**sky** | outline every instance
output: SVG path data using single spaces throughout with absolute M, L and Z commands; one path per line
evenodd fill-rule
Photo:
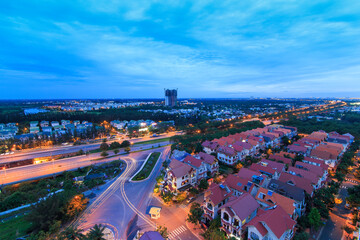
M 178 88 L 178 98 L 207 98 L 280 97 L 360 97 L 360 0 L 282 0 L 190 1 L 184 0 L 174 1 L 132 0 L 128 1 L 76 0 L 17 0 L 0 2 L 0 99 L 99 98 L 160 98 L 164 96 L 164 88 Z

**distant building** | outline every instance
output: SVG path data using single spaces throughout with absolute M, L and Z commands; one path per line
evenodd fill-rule
M 165 106 L 170 106 L 172 107 L 177 105 L 177 89 L 169 90 L 171 89 L 165 89 Z

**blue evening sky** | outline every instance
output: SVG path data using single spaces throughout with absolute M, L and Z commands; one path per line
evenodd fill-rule
M 116 1 L 88 0 L 5 0 L 0 3 L 0 99 L 36 98 L 162 98 L 164 88 L 179 88 L 179 97 L 251 97 L 360 97 L 360 0 L 354 0 L 239 0 L 234 1 L 220 0 L 213 1 L 131 0 Z

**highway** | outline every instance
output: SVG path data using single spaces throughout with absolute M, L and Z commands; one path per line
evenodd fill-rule
M 48 176 L 65 171 L 76 169 L 80 167 L 84 167 L 93 164 L 103 163 L 108 162 L 119 159 L 122 155 L 110 157 L 114 155 L 113 151 L 108 151 L 109 154 L 108 158 L 98 160 L 96 159 L 103 158 L 99 155 L 102 153 L 96 153 L 61 159 L 54 161 L 41 163 L 6 169 L 1 169 L 0 172 L 1 179 L 0 184 L 3 185 L 10 184 L 43 177 Z M 153 147 L 168 145 L 170 143 L 167 141 L 161 143 L 138 145 L 131 147 L 131 151 L 139 151 L 146 149 L 150 149 Z M 118 154 L 124 154 L 124 150 L 123 150 Z
M 60 146 L 48 147 L 44 149 L 31 149 L 18 151 L 13 154 L 0 156 L 0 163 L 7 163 L 19 161 L 36 158 L 42 157 L 46 157 L 61 154 L 73 153 L 78 151 L 82 149 L 82 150 L 87 151 L 98 149 L 101 143 L 94 143 L 90 144 L 83 145 L 67 146 Z M 126 140 L 130 141 L 132 144 L 134 143 L 170 137 L 175 135 L 182 134 L 177 132 L 169 132 L 171 133 L 162 134 L 161 136 L 154 138 L 147 136 L 142 138 L 130 139 L 121 139 L 123 140 L 114 139 L 106 142 L 109 144 L 112 142 L 116 141 L 120 142 Z

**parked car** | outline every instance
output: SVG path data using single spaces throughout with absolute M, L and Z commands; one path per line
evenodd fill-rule
M 195 199 L 196 198 L 192 197 L 188 199 L 187 202 L 188 204 L 194 201 Z

